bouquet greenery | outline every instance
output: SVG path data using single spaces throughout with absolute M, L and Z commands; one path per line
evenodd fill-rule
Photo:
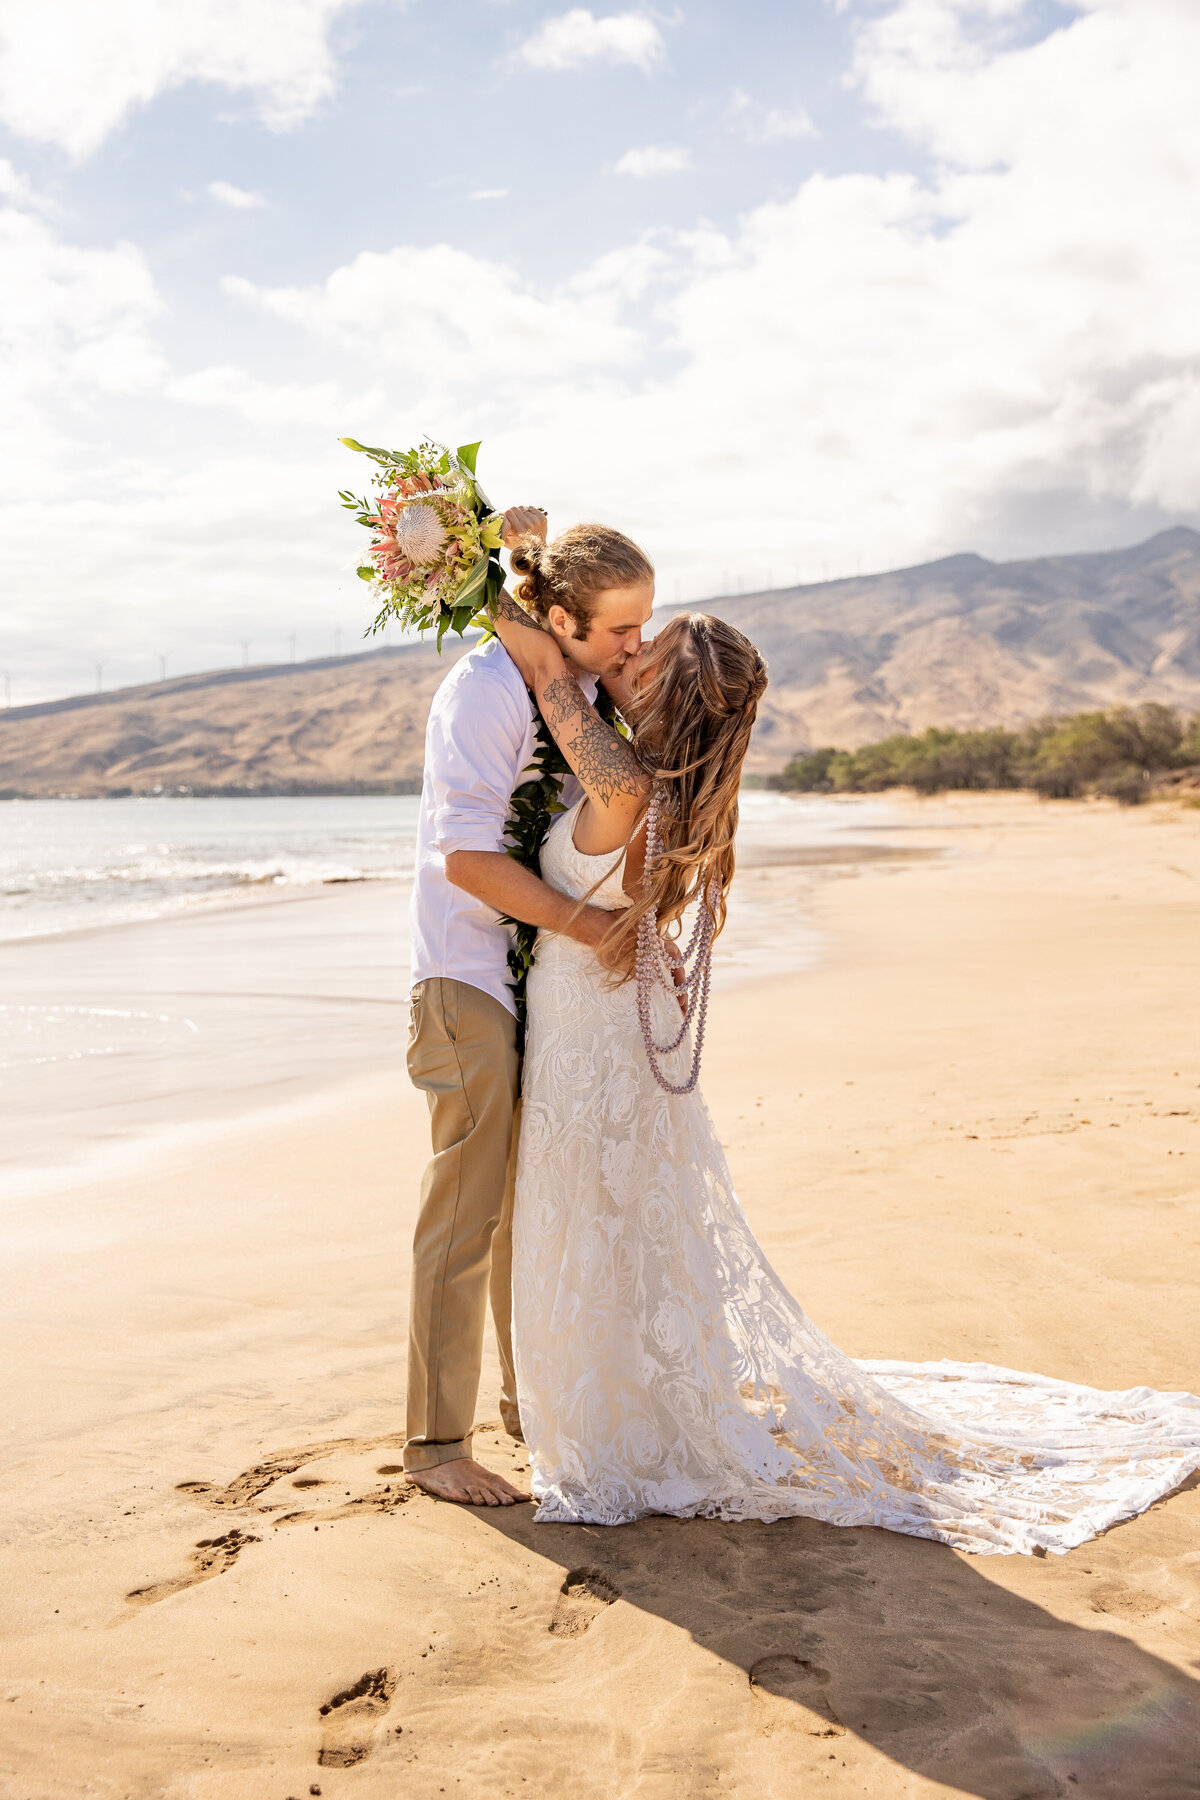
M 350 449 L 370 457 L 381 470 L 372 478 L 379 494 L 365 499 L 341 490 L 339 500 L 372 534 L 372 542 L 357 575 L 372 584 L 379 609 L 367 633 L 379 632 L 392 617 L 408 628 L 436 629 L 438 646 L 449 628 L 462 635 L 473 622 L 487 623 L 482 616 L 499 596 L 504 579 L 499 557 L 504 523 L 476 481 L 477 442 L 452 451 L 428 441 L 402 453 L 363 445 L 349 437 L 339 440 Z

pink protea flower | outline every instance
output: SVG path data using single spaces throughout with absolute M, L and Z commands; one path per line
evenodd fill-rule
M 368 447 L 349 437 L 341 440 L 350 449 L 368 455 L 382 470 L 374 479 L 379 493 L 366 501 L 344 492 L 340 500 L 371 530 L 371 547 L 356 569 L 359 576 L 372 584 L 380 609 L 372 629 L 380 630 L 390 616 L 421 630 L 436 625 L 441 639 L 451 612 L 456 629 L 462 630 L 466 614 L 455 608 L 464 593 L 474 608 L 494 586 L 487 564 L 501 545 L 502 523 L 478 489 L 475 480 L 475 444 L 454 453 L 428 442 L 402 455 Z
M 427 567 L 442 559 L 446 542 L 446 527 L 434 505 L 414 500 L 397 514 L 392 528 L 396 541 L 405 558 L 416 567 Z
M 413 574 L 412 565 L 402 556 L 394 539 L 384 538 L 372 544 L 370 553 L 383 580 L 404 582 Z

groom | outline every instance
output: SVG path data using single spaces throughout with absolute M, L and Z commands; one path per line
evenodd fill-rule
M 529 767 L 535 744 L 534 710 L 527 688 L 496 639 L 474 648 L 456 664 L 435 695 L 428 723 L 411 913 L 412 1025 L 407 1061 L 410 1078 L 428 1097 L 434 1154 L 425 1172 L 415 1236 L 411 1294 L 405 1468 L 413 1482 L 439 1498 L 470 1504 L 506 1505 L 528 1497 L 471 1458 L 471 1439 L 489 1294 L 500 1358 L 502 1419 L 511 1436 L 521 1437 L 511 1347 L 511 1216 L 515 1167 L 514 1114 L 519 1088 L 515 1006 L 506 965 L 511 933 L 501 915 L 561 933 L 595 949 L 612 920 L 592 905 L 579 908 L 505 853 L 505 826 L 514 790 L 537 771 Z M 616 678 L 640 645 L 653 593 L 628 586 L 594 593 L 582 624 L 554 604 L 543 619 L 588 699 L 594 700 L 598 678 Z M 505 546 L 532 530 L 545 537 L 545 515 L 533 508 L 515 508 L 505 514 Z M 571 806 L 583 791 L 567 776 L 561 798 Z

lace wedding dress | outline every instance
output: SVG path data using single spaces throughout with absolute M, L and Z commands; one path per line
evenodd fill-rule
M 798 1514 L 841 1525 L 884 1527 L 982 1553 L 1063 1552 L 1146 1507 L 1200 1467 L 1200 1399 L 1137 1388 L 1115 1394 L 982 1363 L 857 1361 L 843 1354 L 809 1320 L 767 1263 L 737 1200 L 720 1143 L 700 1094 L 669 1096 L 652 1078 L 638 1025 L 633 983 L 613 989 L 588 951 L 565 938 L 542 934 L 529 984 L 528 1036 L 514 1221 L 513 1328 L 520 1408 L 541 1520 L 618 1524 L 652 1513 L 765 1521 Z M 590 857 L 574 849 L 575 809 L 558 817 L 543 849 L 542 872 L 553 887 L 579 898 L 604 876 L 591 901 L 610 908 L 625 905 L 619 857 Z M 660 992 L 655 1036 L 666 1042 L 678 1026 L 672 998 Z M 686 1041 L 665 1066 L 676 1081 L 690 1058 Z

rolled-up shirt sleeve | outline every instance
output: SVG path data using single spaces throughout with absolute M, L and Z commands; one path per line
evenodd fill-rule
M 498 679 L 483 681 L 449 683 L 439 694 L 429 720 L 426 757 L 434 782 L 433 835 L 436 850 L 443 856 L 459 850 L 501 852 L 507 848 L 504 831 L 513 792 L 524 771 L 531 716 L 522 691 Z

